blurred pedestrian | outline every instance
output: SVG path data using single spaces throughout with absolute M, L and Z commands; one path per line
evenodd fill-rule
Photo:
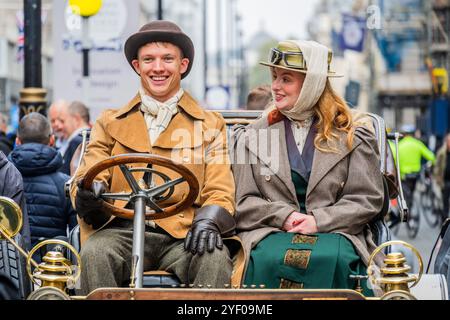
M 82 141 L 82 137 L 81 132 L 86 129 L 89 130 L 90 128 L 90 117 L 89 110 L 86 105 L 79 101 L 73 101 L 68 108 L 68 116 L 64 126 L 64 134 L 67 138 L 67 147 L 63 155 L 63 164 L 60 171 L 68 175 L 71 175 L 70 165 L 74 154 L 77 149 Z
M 41 114 L 34 112 L 22 118 L 19 124 L 18 135 L 16 141 L 17 146 L 11 153 L 9 157 L 12 163 L 16 166 L 23 176 L 24 189 L 26 198 L 30 223 L 32 246 L 36 245 L 41 237 L 47 239 L 59 236 L 67 236 L 67 229 L 71 229 L 77 224 L 75 212 L 72 207 L 70 200 L 65 197 L 64 190 L 64 184 L 70 177 L 58 171 L 62 164 L 62 156 L 53 147 L 55 140 L 49 121 Z
M 23 226 L 20 232 L 23 238 L 26 249 L 30 249 L 31 240 L 30 239 L 30 229 L 28 216 L 22 176 L 15 166 L 10 162 L 5 154 L 0 150 L 0 196 L 4 196 L 10 198 L 16 202 L 20 207 L 22 212 Z
M 248 110 L 264 110 L 272 100 L 272 95 L 271 86 L 269 85 L 263 85 L 256 87 L 250 91 L 247 97 L 247 101 L 246 108 Z
M 0 114 L 0 150 L 6 155 L 8 155 L 11 151 L 13 147 L 13 142 L 6 136 L 7 126 L 7 120 L 6 116 L 1 113 Z
M 7 137 L 14 143 L 16 136 L 17 131 L 19 122 L 19 115 L 20 111 L 18 103 L 19 100 L 17 96 L 13 95 L 12 95 L 10 99 L 9 116 L 9 127 L 7 133 Z
M 450 207 L 450 159 L 449 152 L 450 154 L 450 133 L 445 136 L 444 143 L 438 151 L 436 157 L 436 163 L 434 167 L 433 174 L 436 182 L 441 189 L 443 193 L 443 217 L 443 222 L 448 215 Z
M 63 155 L 68 146 L 68 136 L 65 130 L 66 123 L 68 120 L 69 114 L 68 112 L 69 102 L 61 99 L 56 101 L 51 104 L 48 110 L 48 117 L 50 121 L 53 132 L 56 139 L 55 144 L 56 149 Z

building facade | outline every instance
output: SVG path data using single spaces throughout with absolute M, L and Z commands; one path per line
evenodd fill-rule
M 23 12 L 23 0 L 0 0 L 0 44 L 0 112 L 7 113 L 11 106 L 10 101 L 12 97 L 19 97 L 19 92 L 23 88 L 24 70 L 23 57 L 21 52 L 23 43 L 23 20 L 19 20 Z M 204 35 L 204 18 L 203 5 L 211 1 L 199 0 L 163 0 L 163 19 L 172 21 L 178 24 L 193 40 L 196 52 L 193 68 L 188 78 L 183 81 L 183 87 L 192 93 L 199 102 L 205 105 L 205 94 L 207 86 L 214 84 L 214 80 L 210 78 L 211 84 L 207 82 L 206 76 L 207 60 Z M 56 7 L 55 2 L 60 0 L 42 0 L 42 66 L 43 86 L 47 91 L 47 102 L 62 98 L 54 96 L 54 67 L 55 50 L 54 33 L 54 17 L 67 16 L 66 12 L 54 12 L 55 7 L 62 11 L 60 4 Z M 224 33 L 223 43 L 227 45 L 226 50 L 232 52 L 223 67 L 224 72 L 229 73 L 227 85 L 233 88 L 233 100 L 230 104 L 237 104 L 238 89 L 237 71 L 231 67 L 235 53 L 235 47 L 236 38 Z M 137 25 L 141 26 L 150 21 L 157 19 L 158 7 L 158 0 L 116 0 L 120 1 L 134 1 L 139 3 L 139 13 L 135 20 Z M 109 61 L 112 65 L 125 62 L 123 55 L 120 61 Z M 123 100 L 107 107 L 119 107 Z M 104 5 L 113 0 L 103 0 Z M 81 69 L 81 57 L 80 65 L 75 68 Z M 57 72 L 62 72 L 60 67 Z M 226 17 L 227 13 L 221 13 Z M 130 92 L 129 96 L 135 93 Z
M 322 0 L 316 10 L 316 14 L 308 29 L 312 37 L 334 49 L 334 69 L 343 74 L 344 78 L 333 82 L 341 95 L 358 103 L 350 105 L 364 111 L 373 112 L 382 115 L 390 128 L 400 128 L 402 124 L 417 124 L 428 106 L 431 90 L 430 78 L 425 63 L 427 47 L 426 40 L 427 1 L 419 0 L 399 0 L 395 1 L 375 0 Z
M 23 44 L 23 0 L 0 0 L 0 30 L 0 112 L 7 113 L 10 107 L 11 98 L 19 97 L 19 93 L 23 86 L 24 69 L 22 48 Z M 48 89 L 50 96 L 52 91 L 52 27 L 51 16 L 52 0 L 42 0 L 42 82 L 44 87 Z

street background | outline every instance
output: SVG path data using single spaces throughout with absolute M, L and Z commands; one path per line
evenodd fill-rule
M 267 58 L 268 49 L 284 38 L 313 39 L 333 49 L 332 69 L 345 76 L 333 82 L 333 86 L 352 108 L 378 114 L 384 119 L 389 132 L 400 131 L 406 125 L 412 126 L 417 137 L 435 153 L 441 145 L 449 129 L 450 117 L 448 98 L 448 69 L 450 65 L 450 6 L 447 0 L 264 0 L 102 0 L 102 7 L 98 13 L 87 19 L 74 14 L 65 0 L 0 0 L 0 112 L 9 117 L 8 130 L 13 132 L 17 128 L 19 103 L 24 104 L 26 93 L 21 91 L 27 86 L 26 71 L 24 3 L 39 4 L 41 8 L 40 19 L 42 50 L 37 56 L 42 68 L 42 83 L 27 85 L 42 87 L 44 92 L 41 104 L 43 110 L 54 101 L 60 99 L 84 101 L 90 109 L 93 121 L 105 108 L 119 108 L 135 94 L 138 79 L 125 60 L 123 54 L 123 41 L 146 22 L 161 18 L 174 21 L 194 40 L 196 56 L 191 74 L 182 85 L 207 109 L 245 109 L 247 94 L 253 87 L 271 83 L 268 69 L 257 63 Z M 422 219 L 417 237 L 411 240 L 402 225 L 397 238 L 410 242 L 420 250 L 426 265 L 439 229 L 429 227 Z M 89 61 L 90 73 L 83 76 L 83 63 Z M 88 61 L 82 58 L 83 49 L 88 51 Z

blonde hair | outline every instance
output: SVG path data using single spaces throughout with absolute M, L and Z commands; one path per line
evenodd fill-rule
M 339 153 L 339 151 L 336 147 L 336 142 L 339 137 L 336 131 L 347 133 L 347 146 L 350 150 L 353 144 L 354 132 L 354 125 L 351 110 L 342 98 L 337 94 L 334 91 L 328 79 L 325 88 L 315 107 L 318 118 L 318 121 L 316 125 L 318 129 L 318 133 L 314 141 L 315 147 L 323 152 L 332 152 Z

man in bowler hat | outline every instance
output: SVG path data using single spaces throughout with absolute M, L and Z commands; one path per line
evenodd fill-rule
M 154 154 L 180 161 L 197 177 L 199 184 L 199 193 L 194 205 L 178 214 L 146 224 L 144 258 L 144 270 L 164 270 L 175 274 L 182 283 L 218 287 L 230 283 L 233 265 L 229 249 L 223 239 L 234 235 L 234 198 L 235 188 L 229 161 L 210 161 L 219 154 L 228 156 L 225 121 L 220 114 L 204 110 L 182 87 L 181 82 L 190 72 L 194 58 L 194 47 L 190 38 L 174 23 L 167 21 L 153 21 L 143 26 L 139 31 L 128 38 L 124 47 L 126 59 L 140 78 L 140 85 L 131 101 L 120 109 L 104 111 L 93 126 L 89 146 L 71 187 L 71 198 L 77 210 L 80 225 L 82 269 L 80 294 L 87 294 L 98 287 L 122 287 L 128 284 L 131 274 L 132 221 L 112 216 L 102 210 L 99 195 L 103 192 L 121 192 L 129 188 L 118 168 L 98 175 L 91 190 L 82 189 L 80 182 L 89 168 L 99 161 L 114 155 L 136 152 Z M 187 193 L 186 187 L 177 187 L 170 199 L 179 202 Z M 174 158 L 180 151 L 190 151 L 178 159 Z M 115 206 L 123 206 L 127 204 L 116 201 Z

